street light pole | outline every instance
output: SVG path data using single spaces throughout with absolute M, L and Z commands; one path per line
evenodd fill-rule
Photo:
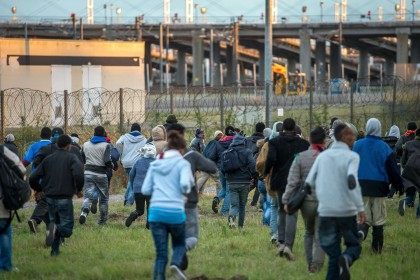
M 413 0 L 412 1 L 412 21 L 415 21 L 415 2 L 417 1 Z
M 320 11 L 321 9 L 320 14 L 320 20 L 322 24 L 323 21 L 323 6 L 324 2 L 322 1 L 320 1 Z
M 273 0 L 266 0 L 265 5 L 266 5 L 265 18 L 265 40 L 264 63 L 264 68 L 265 90 L 265 118 L 266 126 L 269 127 L 270 125 L 270 116 L 271 112 L 270 107 L 270 98 L 273 91 L 272 76 L 272 43 L 273 45 L 272 38 L 272 12 Z

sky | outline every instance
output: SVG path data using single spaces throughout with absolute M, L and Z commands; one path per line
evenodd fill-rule
M 73 11 L 77 15 L 86 16 L 86 0 L 0 0 L 0 17 L 4 19 L 11 16 L 11 7 L 16 5 L 17 11 L 17 17 L 21 20 L 24 18 L 39 18 L 60 17 L 67 18 Z M 199 7 L 206 7 L 208 20 L 214 17 L 227 18 L 234 16 L 244 15 L 245 17 L 258 17 L 264 10 L 265 0 L 198 0 L 193 3 L 198 3 Z M 122 18 L 133 18 L 138 15 L 145 14 L 145 17 L 153 17 L 157 18 L 162 16 L 163 0 L 94 0 L 94 13 L 97 18 L 104 18 L 104 4 L 110 5 L 112 3 L 114 7 L 122 7 Z M 278 17 L 300 18 L 302 6 L 307 5 L 308 15 L 320 15 L 320 0 L 278 0 Z M 356 15 L 365 14 L 370 10 L 373 16 L 376 13 L 378 6 L 382 6 L 385 15 L 394 13 L 394 6 L 399 0 L 348 0 L 348 15 L 352 14 Z M 178 13 L 182 18 L 185 14 L 184 0 L 171 0 L 171 15 Z M 339 0 L 323 0 L 323 13 L 325 18 L 327 14 L 333 15 L 334 11 L 334 3 Z M 412 10 L 411 0 L 406 0 L 409 12 Z M 415 9 L 420 9 L 420 1 L 416 0 Z M 108 19 L 110 11 L 108 8 Z

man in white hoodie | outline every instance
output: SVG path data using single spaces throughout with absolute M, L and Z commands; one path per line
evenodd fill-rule
M 121 162 L 126 172 L 127 176 L 129 176 L 129 174 L 134 165 L 140 157 L 140 149 L 146 144 L 147 140 L 141 132 L 141 126 L 137 123 L 133 123 L 131 127 L 131 131 L 123 135 L 119 139 L 116 143 L 116 147 L 119 152 L 121 156 Z M 133 205 L 134 203 L 134 193 L 131 185 L 129 181 L 128 182 L 127 189 L 125 194 L 124 205 L 128 204 Z

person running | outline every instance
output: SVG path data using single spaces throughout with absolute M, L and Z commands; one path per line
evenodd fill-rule
M 13 269 L 12 258 L 13 251 L 12 240 L 12 227 L 10 223 L 10 211 L 5 208 L 3 201 L 4 197 L 2 193 L 0 196 L 0 271 L 10 271 Z M 22 180 L 26 172 L 25 168 L 19 159 L 19 157 L 5 146 L 0 144 L 0 158 L 3 158 L 8 167 L 19 176 Z M 1 194 L 2 192 L 0 187 Z
M 112 168 L 111 149 L 111 145 L 107 143 L 105 130 L 101 125 L 94 128 L 94 135 L 89 141 L 84 143 L 82 149 L 82 153 L 85 165 L 84 178 L 84 188 L 83 201 L 81 209 L 81 213 L 79 219 L 79 224 L 85 224 L 89 212 L 96 213 L 96 201 L 99 201 L 99 209 L 100 215 L 98 223 L 100 225 L 104 225 L 108 218 L 108 211 L 109 189 L 107 172 L 110 167 Z
M 247 148 L 247 142 L 245 137 L 240 134 L 236 134 L 228 149 L 222 154 L 221 165 L 221 172 L 224 173 L 227 183 L 227 188 L 229 189 L 230 199 L 230 207 L 228 219 L 229 227 L 234 228 L 239 227 L 241 230 L 244 226 L 245 216 L 245 210 L 251 181 L 255 176 L 256 170 L 256 166 L 252 151 Z
M 71 132 L 70 137 L 72 140 L 72 145 L 80 149 L 78 150 L 81 150 L 80 142 L 80 138 L 78 134 L 76 133 L 72 133 Z
M 349 269 L 359 257 L 361 253 L 361 245 L 359 239 L 357 225 L 357 217 L 360 223 L 364 223 L 366 219 L 360 186 L 358 181 L 359 155 L 350 149 L 356 138 L 350 128 L 344 124 L 338 124 L 334 130 L 334 135 L 335 141 L 330 148 L 319 154 L 314 163 L 305 181 L 309 185 L 308 192 L 311 193 L 314 188 L 318 202 L 319 226 L 319 236 L 321 247 L 329 257 L 328 270 L 326 279 L 330 280 L 343 279 L 350 279 L 350 273 Z M 344 239 L 344 243 L 346 248 L 343 253 L 341 249 L 341 239 Z
M 392 125 L 388 133 L 383 139 L 390 147 L 390 148 L 394 150 L 396 144 L 400 138 L 401 137 L 400 133 L 400 129 L 396 125 Z
M 19 156 L 19 150 L 16 144 L 15 143 L 15 136 L 12 134 L 7 134 L 4 140 L 4 146 L 8 148 L 11 151 L 18 156 Z
M 136 209 L 130 213 L 129 217 L 126 219 L 125 224 L 128 228 L 138 218 L 142 216 L 145 212 L 145 206 L 149 212 L 150 196 L 146 196 L 141 193 L 143 183 L 147 172 L 149 168 L 151 163 L 155 160 L 157 153 L 157 148 L 151 143 L 149 143 L 140 149 L 141 158 L 135 163 L 129 175 L 129 180 L 133 187 Z M 146 228 L 149 229 L 149 222 L 146 216 Z
M 300 153 L 295 158 L 289 172 L 285 193 L 283 194 L 282 201 L 285 206 L 285 211 L 288 212 L 287 205 L 292 194 L 298 191 L 304 184 L 304 182 L 310 170 L 319 154 L 325 149 L 325 143 L 326 135 L 325 130 L 321 127 L 316 127 L 310 134 L 310 141 L 311 145 L 308 150 Z M 305 227 L 304 246 L 309 273 L 314 273 L 321 270 L 324 260 L 325 255 L 319 244 L 318 226 L 319 222 L 317 210 L 318 204 L 315 194 L 307 194 L 300 209 L 304 222 Z
M 51 246 L 50 242 L 52 239 L 50 234 L 54 233 L 50 230 L 50 226 L 54 226 L 50 222 L 48 210 L 48 204 L 45 197 L 44 193 L 42 192 L 35 192 L 35 199 L 37 203 L 33 212 L 28 222 L 29 230 L 33 233 L 37 233 L 37 228 L 39 224 L 43 221 L 47 226 L 46 237 L 46 245 Z M 52 129 L 51 138 L 51 143 L 42 147 L 36 155 L 34 160 L 32 164 L 33 172 L 40 165 L 45 158 L 54 153 L 58 150 L 57 142 L 59 137 L 65 133 L 61 128 L 57 127 Z M 80 151 L 76 146 L 70 145 L 69 152 L 73 153 L 79 160 L 82 164 L 83 160 Z
M 198 128 L 195 132 L 195 136 L 191 142 L 190 146 L 190 150 L 191 149 L 200 153 L 200 154 L 204 152 L 205 146 L 204 141 L 205 135 L 204 131 L 202 129 Z
M 142 134 L 140 125 L 137 123 L 132 123 L 130 132 L 125 134 L 119 138 L 115 145 L 117 149 L 121 156 L 121 161 L 122 165 L 125 170 L 128 177 L 131 170 L 134 165 L 140 157 L 139 150 L 146 144 L 147 140 Z M 134 201 L 134 194 L 131 187 L 129 180 L 128 181 L 127 188 L 125 193 L 124 200 L 124 205 L 133 205 Z
M 30 145 L 28 149 L 24 155 L 22 161 L 22 162 L 26 168 L 28 166 L 34 161 L 35 157 L 41 148 L 47 145 L 51 144 L 50 137 L 51 139 L 51 129 L 48 127 L 43 127 L 41 130 L 40 137 L 41 139 L 37 141 Z
M 153 275 L 153 279 L 165 279 L 165 272 L 168 259 L 168 236 L 171 235 L 172 245 L 172 257 L 170 269 L 172 276 L 176 279 L 186 279 L 185 274 L 182 272 L 181 267 L 186 250 L 185 241 L 185 223 L 186 219 L 185 208 L 185 196 L 190 192 L 194 182 L 190 164 L 180 153 L 186 148 L 186 143 L 184 139 L 178 132 L 172 131 L 168 131 L 167 139 L 168 141 L 167 150 L 159 155 L 157 159 L 150 166 L 144 180 L 141 193 L 146 196 L 151 196 L 150 205 L 148 216 L 152 235 L 155 244 L 156 256 Z
M 406 143 L 403 148 L 403 153 L 401 161 L 401 164 L 404 169 L 403 176 L 404 180 L 404 185 L 408 186 L 405 191 L 406 191 L 406 197 L 415 197 L 416 191 L 419 192 L 419 198 L 420 196 L 420 165 L 418 165 L 418 159 L 416 162 L 416 159 L 420 158 L 420 129 L 417 129 L 415 139 L 407 142 Z M 400 215 L 404 215 L 405 211 L 405 207 L 406 199 L 403 199 L 400 204 L 399 211 Z M 420 217 L 420 204 L 418 204 L 416 214 L 418 220 Z
M 282 202 L 282 197 L 287 184 L 287 177 L 292 163 L 294 159 L 295 155 L 308 149 L 310 145 L 307 141 L 298 136 L 295 131 L 295 120 L 288 118 L 283 121 L 283 132 L 278 136 L 268 141 L 269 149 L 267 159 L 265 166 L 265 174 L 268 175 L 271 173 L 270 186 L 271 190 L 277 191 L 277 196 L 279 207 L 278 237 L 279 247 L 278 253 L 281 257 L 285 256 L 289 260 L 294 260 L 294 256 L 292 252 L 296 227 L 297 213 L 289 215 L 285 212 L 283 203 Z
M 194 185 L 191 190 L 187 197 L 187 201 L 185 205 L 186 217 L 186 228 L 185 232 L 186 244 L 186 252 L 190 251 L 196 247 L 198 242 L 199 232 L 199 214 L 198 210 L 199 192 L 197 185 L 196 180 L 194 180 Z M 183 151 L 184 157 L 191 165 L 191 171 L 193 175 L 198 172 L 208 174 L 215 174 L 218 172 L 217 165 L 212 161 L 206 158 L 198 152 L 191 149 Z M 188 258 L 186 253 L 182 263 L 181 269 L 186 270 L 188 266 Z
M 417 129 L 417 124 L 414 122 L 409 122 L 407 125 L 407 129 L 404 133 L 399 139 L 395 145 L 395 151 L 397 154 L 397 156 L 402 156 L 403 149 L 403 145 L 407 142 L 413 140 L 414 140 L 416 131 Z
M 219 171 L 219 180 L 221 187 L 220 191 L 216 195 L 213 199 L 212 204 L 212 209 L 214 213 L 219 213 L 219 204 L 221 200 L 224 200 L 220 214 L 223 216 L 227 216 L 229 211 L 230 202 L 229 189 L 227 188 L 227 184 L 226 179 L 223 173 Z M 228 149 L 228 148 L 232 142 L 235 135 L 235 129 L 231 126 L 227 126 L 225 129 L 225 136 L 220 139 L 216 144 L 214 150 L 213 148 L 207 157 L 217 164 L 220 171 L 221 155 L 224 151 Z
M 57 141 L 57 151 L 45 158 L 40 165 L 30 177 L 30 184 L 33 189 L 37 191 L 42 191 L 45 195 L 48 206 L 48 210 L 52 234 L 50 234 L 48 243 L 51 243 L 51 256 L 58 256 L 60 252 L 59 248 L 64 238 L 68 238 L 72 235 L 74 224 L 74 215 L 72 198 L 76 193 L 78 197 L 82 196 L 81 192 L 83 187 L 84 179 L 83 172 L 84 168 L 77 156 L 69 151 L 71 147 L 72 139 L 66 135 L 61 135 Z
M 166 139 L 166 130 L 164 126 L 162 125 L 158 125 L 152 129 L 152 139 L 151 143 L 156 147 L 156 153 L 159 154 L 164 150 L 167 144 Z
M 360 231 L 361 239 L 366 239 L 369 229 L 372 225 L 372 249 L 374 253 L 381 254 L 384 241 L 384 225 L 386 221 L 386 198 L 389 192 L 389 186 L 391 182 L 400 192 L 403 188 L 402 180 L 397 165 L 394 152 L 381 138 L 381 123 L 377 118 L 372 118 L 367 121 L 366 128 L 366 137 L 355 142 L 353 149 L 360 157 L 360 162 L 358 176 L 360 182 L 367 218 L 366 222 L 360 225 Z

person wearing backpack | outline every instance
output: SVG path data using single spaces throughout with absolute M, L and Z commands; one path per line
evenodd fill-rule
M 51 256 L 58 256 L 60 253 L 60 245 L 65 238 L 69 238 L 72 234 L 74 225 L 74 215 L 72 197 L 77 194 L 78 197 L 82 197 L 81 193 L 84 181 L 83 169 L 83 165 L 77 157 L 77 156 L 70 152 L 72 140 L 68 135 L 61 135 L 57 141 L 57 146 L 58 150 L 43 160 L 41 164 L 31 176 L 29 180 L 32 188 L 37 191 L 42 191 L 45 195 L 49 210 L 50 228 L 50 234 L 47 243 L 51 245 Z
M 35 192 L 35 199 L 37 203 L 33 212 L 28 222 L 28 225 L 31 232 L 35 234 L 38 230 L 37 228 L 39 224 L 43 221 L 46 225 L 47 229 L 46 234 L 46 245 L 49 246 L 52 245 L 47 242 L 47 240 L 51 240 L 50 234 L 53 234 L 49 229 L 50 221 L 49 223 L 48 204 L 42 191 L 40 192 Z M 36 155 L 34 160 L 32 164 L 32 172 L 35 172 L 37 167 L 41 164 L 44 159 L 58 150 L 56 143 L 59 137 L 64 134 L 63 128 L 56 127 L 52 129 L 51 138 L 51 143 L 47 145 L 42 147 Z M 82 164 L 83 160 L 79 148 L 71 144 L 68 150 L 75 155 L 79 160 Z
M 265 167 L 265 175 L 269 175 L 271 171 L 270 185 L 270 189 L 277 192 L 277 197 L 279 206 L 278 229 L 278 236 L 279 246 L 278 255 L 282 257 L 284 256 L 289 260 L 295 260 L 292 251 L 294 240 L 294 235 L 289 232 L 295 230 L 294 224 L 296 223 L 297 215 L 289 215 L 285 212 L 283 203 L 282 202 L 282 197 L 287 184 L 287 177 L 291 166 L 294 159 L 297 154 L 308 149 L 310 145 L 307 141 L 303 139 L 296 134 L 296 125 L 294 119 L 288 118 L 283 121 L 283 131 L 280 135 L 270 140 L 269 141 L 269 149 Z
M 419 162 L 420 156 L 420 129 L 417 129 L 414 140 L 409 141 L 404 145 L 401 163 L 404 170 L 403 173 L 404 184 L 406 188 L 406 198 L 400 201 L 400 205 L 403 204 L 403 207 L 400 206 L 400 215 L 404 215 L 405 211 L 405 205 L 408 197 L 415 197 L 416 191 L 419 192 L 419 198 L 420 196 L 420 166 Z M 416 218 L 420 220 L 420 204 L 418 204 L 416 212 Z
M 220 164 L 221 171 L 225 176 L 230 196 L 230 207 L 228 219 L 229 227 L 233 228 L 236 227 L 243 228 L 245 219 L 245 209 L 249 192 L 249 186 L 252 179 L 255 176 L 256 170 L 255 160 L 253 156 L 252 151 L 247 148 L 246 138 L 239 134 L 236 134 L 228 149 L 222 153 L 221 158 L 221 166 Z
M 88 142 L 83 143 L 82 153 L 85 165 L 84 192 L 84 198 L 79 221 L 80 225 L 85 223 L 89 212 L 96 213 L 97 209 L 94 202 L 99 201 L 99 211 L 100 215 L 98 223 L 100 225 L 105 224 L 108 218 L 108 211 L 109 189 L 107 173 L 108 169 L 112 167 L 111 150 L 112 146 L 107 142 L 105 129 L 101 126 L 97 126 L 94 130 L 94 135 Z
M 6 199 L 3 181 L 10 173 L 4 173 L 7 171 L 13 172 L 16 176 L 23 180 L 26 170 L 24 166 L 20 161 L 18 156 L 3 145 L 0 145 L 0 157 L 2 161 L 2 165 L 5 164 L 6 166 L 1 167 L 0 190 L 0 271 L 11 271 L 13 267 L 12 262 L 12 240 L 11 215 L 11 211 L 5 207 L 5 199 Z M 30 193 L 30 189 L 28 197 L 29 199 Z

